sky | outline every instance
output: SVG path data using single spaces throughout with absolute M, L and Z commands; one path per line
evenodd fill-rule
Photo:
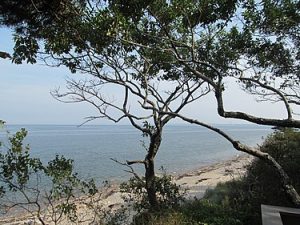
M 56 100 L 51 96 L 50 91 L 59 87 L 64 88 L 66 84 L 65 78 L 75 76 L 80 77 L 80 74 L 75 75 L 70 73 L 67 69 L 62 67 L 58 68 L 48 67 L 40 63 L 32 65 L 24 63 L 20 65 L 12 64 L 9 60 L 0 58 L 0 119 L 5 121 L 9 124 L 60 124 L 64 125 L 71 124 L 78 125 L 84 122 L 84 118 L 88 116 L 95 115 L 95 109 L 86 103 L 75 103 L 69 104 L 60 102 Z M 284 118 L 286 114 L 281 104 L 257 103 L 253 96 L 248 95 L 240 91 L 235 84 L 234 87 L 225 92 L 224 103 L 226 110 L 237 110 L 242 111 L 259 116 L 274 118 Z M 241 123 L 246 123 L 240 120 L 224 119 L 217 115 L 215 98 L 211 95 L 190 106 L 183 111 L 184 115 L 198 119 L 204 122 L 216 124 Z M 13 48 L 12 32 L 5 28 L 0 28 L 0 51 L 5 51 L 11 53 Z M 96 120 L 89 124 L 112 124 L 105 120 Z M 182 124 L 183 122 L 175 119 L 174 124 L 178 123 Z M 120 124 L 128 124 L 127 120 Z M 229 83 L 226 85 L 233 85 Z

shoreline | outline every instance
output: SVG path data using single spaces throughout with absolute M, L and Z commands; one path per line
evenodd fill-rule
M 203 166 L 189 172 L 179 175 L 174 179 L 175 183 L 179 185 L 183 188 L 188 188 L 187 195 L 187 199 L 199 198 L 203 197 L 207 189 L 211 189 L 215 187 L 218 183 L 225 182 L 238 178 L 244 175 L 246 171 L 246 166 L 252 162 L 254 157 L 246 154 L 242 154 L 232 158 L 228 160 L 221 161 L 207 166 Z
M 251 155 L 241 154 L 230 159 L 204 166 L 199 167 L 187 172 L 180 174 L 172 175 L 174 182 L 181 187 L 182 190 L 186 190 L 186 199 L 202 198 L 207 190 L 215 187 L 219 183 L 228 181 L 242 176 L 246 171 L 245 167 L 254 159 Z M 121 207 L 124 202 L 119 187 L 119 183 L 115 182 L 106 187 L 100 189 L 100 193 L 93 197 L 93 203 L 96 204 L 97 209 L 106 209 L 115 210 Z M 86 221 L 91 221 L 94 214 L 93 210 L 87 208 L 87 196 L 80 196 L 75 201 L 77 208 L 78 218 L 84 222 L 79 224 L 90 224 Z M 6 217 L 0 217 L 0 224 L 7 225 L 30 224 L 41 224 L 32 215 L 20 214 L 21 215 Z M 62 221 L 61 225 L 69 223 Z

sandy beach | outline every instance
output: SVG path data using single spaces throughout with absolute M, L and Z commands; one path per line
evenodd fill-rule
M 253 157 L 249 155 L 241 155 L 228 160 L 217 163 L 207 166 L 201 167 L 198 169 L 194 170 L 189 173 L 185 173 L 175 178 L 175 182 L 183 188 L 187 188 L 187 198 L 202 198 L 204 194 L 207 189 L 215 187 L 219 183 L 228 181 L 239 177 L 246 172 L 246 167 L 253 159 Z
M 215 187 L 220 182 L 225 182 L 235 178 L 237 178 L 245 173 L 245 166 L 249 164 L 253 158 L 247 155 L 241 155 L 226 161 L 219 162 L 208 166 L 204 166 L 189 172 L 174 176 L 173 178 L 175 183 L 181 186 L 181 188 L 187 190 L 187 198 L 191 199 L 195 197 L 200 198 L 202 197 L 207 189 Z M 78 215 L 78 222 L 73 224 L 91 224 L 93 218 L 97 217 L 97 210 L 118 209 L 124 202 L 122 198 L 122 194 L 119 189 L 119 185 L 113 184 L 101 191 L 101 193 L 91 199 L 85 197 L 81 197 L 76 200 L 76 203 Z M 24 215 L 23 216 L 0 218 L 0 224 L 7 225 L 21 225 L 28 224 L 26 225 L 42 224 L 33 215 Z M 42 216 L 45 221 L 50 221 L 46 214 Z M 63 220 L 58 224 L 71 224 Z M 93 203 L 95 207 L 88 207 Z M 47 222 L 47 224 L 55 224 L 52 222 Z

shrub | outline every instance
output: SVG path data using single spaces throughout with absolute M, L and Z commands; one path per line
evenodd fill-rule
M 230 208 L 226 207 L 223 205 L 219 205 L 207 200 L 193 200 L 195 201 L 185 202 L 179 207 L 175 209 L 167 210 L 163 210 L 159 212 L 152 213 L 146 212 L 141 213 L 137 216 L 135 218 L 132 225 L 226 225 L 243 225 L 243 223 L 239 220 L 235 214 L 236 212 Z
M 1 202 L 0 207 L 0 212 L 4 214 L 13 209 L 27 211 L 31 214 L 36 216 L 40 223 L 45 224 L 47 220 L 57 224 L 64 218 L 73 221 L 77 221 L 77 209 L 74 201 L 77 194 L 83 194 L 91 196 L 97 193 L 97 189 L 92 179 L 89 182 L 81 181 L 73 170 L 73 161 L 62 156 L 57 156 L 52 160 L 45 164 L 38 158 L 33 158 L 30 154 L 30 149 L 29 145 L 24 145 L 24 140 L 27 134 L 26 130 L 22 128 L 21 130 L 12 135 L 8 133 L 8 141 L 4 142 L 0 140 L 0 198 Z M 43 187 L 42 180 L 47 180 L 47 187 Z M 45 218 L 47 214 L 50 218 Z
M 181 210 L 163 210 L 160 212 L 150 212 L 152 213 L 147 212 L 143 212 L 136 216 L 135 217 L 132 223 L 132 225 L 184 225 L 198 225 L 200 224 L 187 219 L 184 214 L 179 211 Z
M 181 191 L 179 186 L 172 182 L 172 178 L 169 174 L 168 176 L 164 170 L 162 176 L 156 176 L 155 180 L 158 202 L 160 207 L 164 209 L 169 209 L 177 207 L 184 199 L 184 191 Z M 129 181 L 122 183 L 120 187 L 122 193 L 128 194 L 124 198 L 125 202 L 132 206 L 135 211 L 140 212 L 144 210 L 150 209 L 150 205 L 148 201 L 147 194 L 145 187 L 145 181 L 144 177 L 140 179 L 136 177 L 132 177 Z
M 282 131 L 277 131 L 268 137 L 261 147 L 261 150 L 268 153 L 273 156 L 276 161 L 281 165 L 290 178 L 294 187 L 298 191 L 300 191 L 300 178 L 299 174 L 300 168 L 300 132 L 290 129 L 286 129 Z M 261 203 L 266 204 L 289 206 L 293 207 L 293 205 L 286 196 L 284 191 L 282 190 L 279 177 L 274 168 L 270 166 L 259 160 L 254 160 L 254 162 L 248 167 L 247 174 L 245 178 L 245 182 L 251 185 L 251 196 L 256 199 L 261 201 Z
M 239 218 L 243 225 L 261 224 L 261 212 L 260 210 L 261 204 L 277 205 L 294 207 L 287 197 L 281 187 L 280 180 L 274 168 L 259 159 L 256 159 L 248 166 L 246 175 L 240 179 L 227 182 L 222 184 L 218 184 L 214 190 L 210 190 L 206 193 L 205 198 L 218 205 L 225 205 L 235 212 L 234 216 Z M 284 169 L 291 179 L 292 183 L 298 192 L 300 191 L 300 178 L 299 174 L 300 168 L 300 132 L 290 129 L 282 129 L 284 130 L 277 131 L 270 135 L 261 146 L 261 151 L 269 153 Z
M 204 199 L 200 200 L 195 200 L 182 206 L 182 213 L 184 214 L 185 218 L 187 218 L 195 224 L 216 225 L 243 225 L 243 224 L 239 219 L 234 210 L 227 205 L 217 204 L 211 201 Z
M 258 205 L 254 202 L 250 193 L 248 192 L 249 188 L 249 184 L 242 179 L 235 180 L 229 181 L 225 183 L 220 183 L 213 189 L 207 191 L 204 197 L 205 200 L 208 201 L 213 205 L 217 205 L 218 207 L 222 207 L 228 211 L 227 216 L 232 218 L 244 225 L 253 225 L 253 224 L 257 225 L 261 223 L 260 204 Z

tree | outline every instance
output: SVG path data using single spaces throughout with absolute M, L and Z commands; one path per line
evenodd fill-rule
M 166 74 L 160 72 L 153 62 L 148 60 L 147 52 L 129 43 L 124 45 L 123 41 L 118 39 L 111 25 L 115 20 L 117 27 L 121 24 L 122 15 L 109 15 L 108 8 L 96 5 L 86 10 L 85 17 L 76 19 L 71 21 L 60 28 L 55 25 L 48 27 L 44 27 L 39 32 L 33 31 L 28 25 L 28 30 L 17 30 L 16 46 L 13 60 L 17 63 L 26 58 L 34 59 L 38 49 L 37 41 L 40 37 L 44 38 L 46 53 L 52 55 L 58 65 L 64 64 L 69 67 L 72 72 L 78 71 L 92 75 L 93 78 L 79 81 L 69 80 L 67 84 L 69 91 L 62 94 L 58 90 L 52 94 L 61 101 L 69 101 L 65 97 L 70 97 L 72 103 L 84 101 L 93 105 L 98 111 L 99 115 L 88 117 L 87 121 L 99 118 L 107 118 L 115 123 L 127 118 L 134 127 L 142 132 L 143 136 L 149 139 L 146 156 L 143 160 L 126 161 L 128 166 L 137 163 L 143 164 L 145 168 L 145 187 L 147 191 L 149 201 L 153 209 L 159 209 L 156 193 L 154 160 L 161 144 L 163 128 L 174 116 L 166 114 L 170 110 L 178 113 L 187 105 L 207 94 L 210 90 L 208 86 L 190 77 L 184 77 L 175 80 L 170 84 L 163 81 Z M 105 95 L 102 90 L 108 90 L 112 88 L 119 88 L 122 92 L 120 100 Z M 26 47 L 27 41 L 35 43 L 28 48 Z M 97 39 L 102 35 L 102 40 Z M 136 110 L 137 106 L 142 110 Z M 53 31 L 56 35 L 52 36 Z
M 236 118 L 259 124 L 300 128 L 300 121 L 293 118 L 291 105 L 299 105 L 299 3 L 295 1 L 262 0 L 258 1 L 218 0 L 197 1 L 183 0 L 165 1 L 161 0 L 153 1 L 120 1 L 90 1 L 85 5 L 80 6 L 75 18 L 62 19 L 58 16 L 60 22 L 37 30 L 26 27 L 17 31 L 16 44 L 13 60 L 18 63 L 25 59 L 35 59 L 39 49 L 38 40 L 42 40 L 43 54 L 40 54 L 48 64 L 65 65 L 73 72 L 77 71 L 91 75 L 96 79 L 79 81 L 70 80 L 68 84 L 70 90 L 67 94 L 53 93 L 58 97 L 73 96 L 73 101 L 85 101 L 95 106 L 100 114 L 89 119 L 104 117 L 117 122 L 124 118 L 128 118 L 132 125 L 149 137 L 150 141 L 145 160 L 132 161 L 128 163 L 144 163 L 146 171 L 146 185 L 150 201 L 155 209 L 155 185 L 152 181 L 154 176 L 154 158 L 157 153 L 161 140 L 162 127 L 171 119 L 177 117 L 189 122 L 204 126 L 218 133 L 231 142 L 236 149 L 258 157 L 273 166 L 281 177 L 282 184 L 295 205 L 300 205 L 300 197 L 291 184 L 288 177 L 280 165 L 268 154 L 242 144 L 222 131 L 207 124 L 179 114 L 183 107 L 210 91 L 214 91 L 219 115 L 226 118 Z M 287 111 L 287 119 L 260 118 L 243 112 L 226 111 L 224 107 L 223 95 L 227 88 L 224 84 L 227 79 L 234 79 L 249 93 L 259 95 L 263 100 L 282 101 Z M 114 85 L 124 88 L 122 102 L 114 102 L 104 96 L 100 88 Z M 129 98 L 134 97 L 135 103 L 138 98 L 139 106 L 148 114 L 139 116 L 129 108 Z M 167 94 L 158 89 L 157 82 L 176 84 Z M 116 118 L 111 115 L 111 108 L 121 113 Z M 176 106 L 172 108 L 180 96 L 184 96 L 182 101 Z M 203 84 L 206 88 L 195 94 Z M 153 121 L 151 125 L 149 118 Z
M 133 127 L 142 132 L 142 135 L 148 139 L 148 146 L 144 146 L 146 150 L 146 154 L 143 160 L 126 161 L 131 173 L 138 177 L 130 165 L 137 164 L 143 164 L 145 168 L 145 187 L 147 191 L 149 201 L 153 209 L 159 209 L 156 192 L 155 171 L 154 161 L 159 150 L 162 139 L 163 130 L 166 124 L 176 116 L 167 114 L 170 111 L 178 113 L 185 107 L 210 92 L 210 88 L 202 82 L 196 81 L 190 78 L 175 79 L 172 83 L 164 84 L 160 77 L 149 78 L 147 74 L 152 65 L 144 58 L 140 59 L 133 54 L 127 55 L 122 46 L 113 46 L 110 49 L 111 53 L 101 56 L 97 56 L 93 54 L 88 54 L 84 66 L 76 67 L 77 70 L 82 71 L 94 76 L 95 79 L 75 81 L 77 80 L 68 80 L 67 85 L 68 91 L 62 94 L 57 90 L 51 94 L 59 100 L 66 102 L 88 102 L 96 108 L 99 115 L 88 117 L 87 121 L 93 120 L 99 118 L 105 118 L 116 123 L 124 119 L 128 119 Z M 109 89 L 119 90 L 121 97 L 115 100 L 113 95 L 105 95 L 104 89 L 109 93 Z M 97 63 L 105 64 L 105 69 L 101 70 L 97 67 Z M 76 60 L 75 56 L 69 56 Z M 143 183 L 142 179 L 139 180 Z
M 299 25 L 300 19 L 299 2 L 293 1 L 249 1 L 242 4 L 242 14 L 238 18 L 242 23 L 235 27 L 233 26 L 227 35 L 232 35 L 228 42 L 222 38 L 222 44 L 216 37 L 212 40 L 216 40 L 210 53 L 214 54 L 214 47 L 217 49 L 225 45 L 230 46 L 229 55 L 224 58 L 230 59 L 231 54 L 237 54 L 236 64 L 220 65 L 218 60 L 205 61 L 216 76 L 216 82 L 205 75 L 199 73 L 195 69 L 195 74 L 210 83 L 214 89 L 217 102 L 217 106 L 219 115 L 225 118 L 233 118 L 245 120 L 257 124 L 299 128 L 299 120 L 294 119 L 293 110 L 297 110 L 295 106 L 299 105 Z M 223 96 L 225 90 L 223 81 L 227 76 L 232 76 L 240 83 L 242 88 L 250 94 L 257 95 L 259 101 L 282 102 L 287 112 L 287 119 L 260 118 L 243 112 L 238 112 L 227 111 L 224 109 Z M 221 131 L 205 124 L 182 117 L 184 120 L 203 125 L 216 131 L 230 141 L 237 150 L 247 152 L 263 160 L 277 169 L 277 173 L 280 175 L 282 185 L 292 202 L 299 207 L 300 197 L 293 187 L 287 175 L 274 158 L 269 155 L 248 147 L 236 141 Z
M 57 19 L 67 19 L 68 16 L 74 16 L 74 11 L 78 9 L 80 5 L 82 7 L 88 2 L 84 0 L 56 0 L 51 2 L 43 0 L 26 0 L 22 1 L 14 0 L 11 1 L 7 0 L 3 0 L 0 5 L 0 12 L 1 16 L 0 20 L 0 24 L 5 26 L 9 26 L 16 27 L 21 33 L 21 30 L 29 28 L 32 30 L 41 29 L 42 25 L 49 26 L 57 21 Z

